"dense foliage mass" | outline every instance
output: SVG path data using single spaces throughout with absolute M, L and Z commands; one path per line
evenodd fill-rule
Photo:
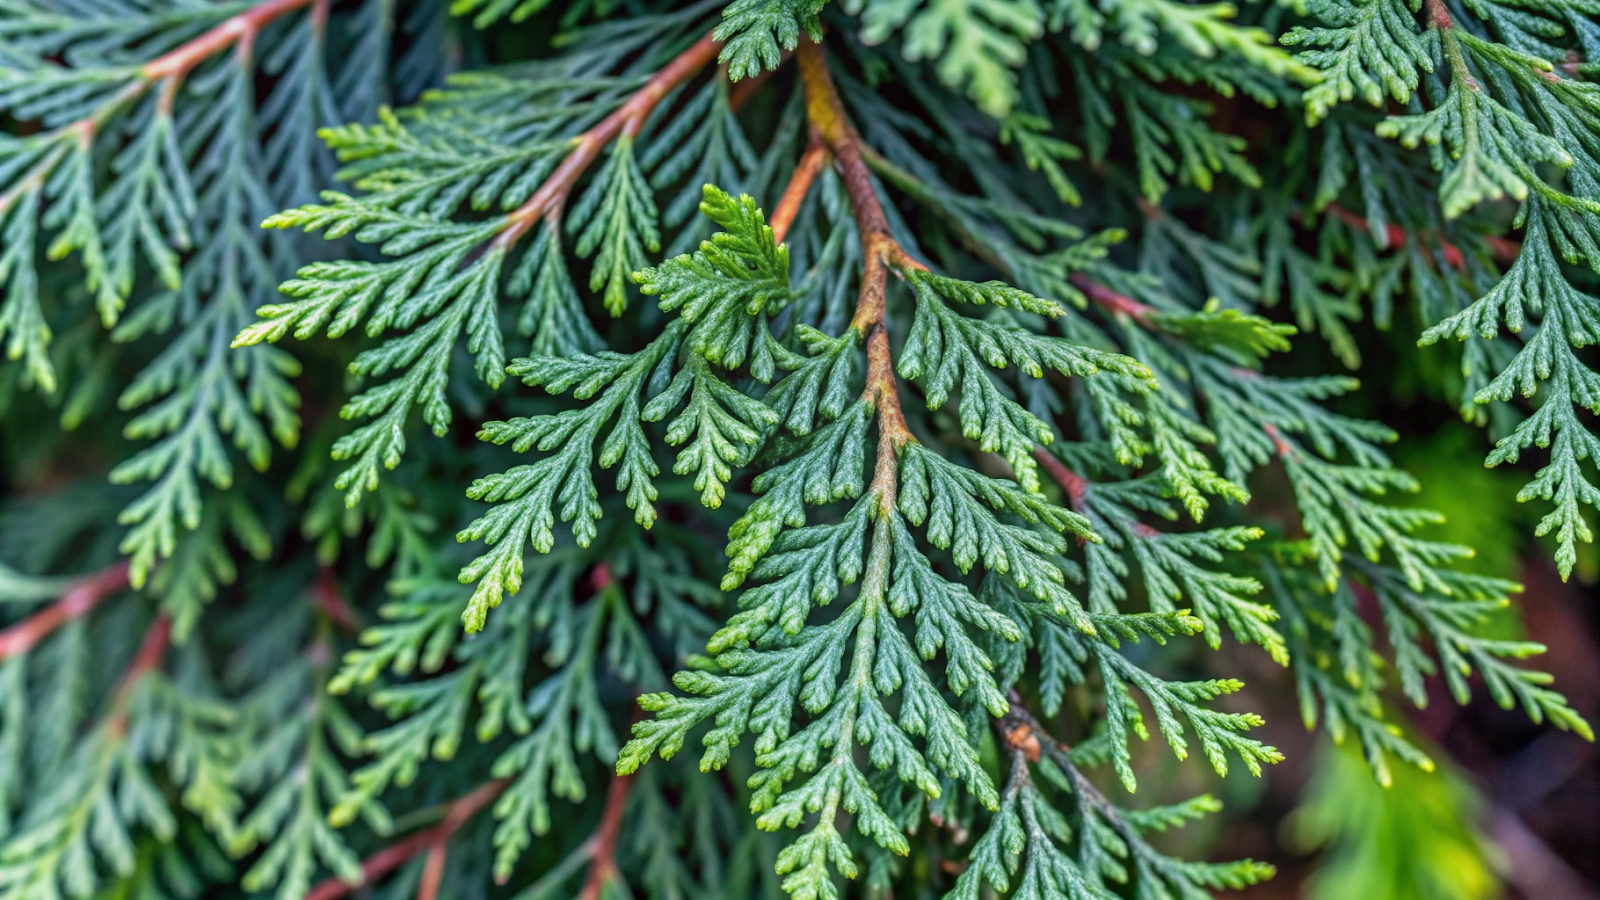
M 1523 463 L 1563 576 L 1591 538 L 1600 379 L 1583 348 L 1600 339 L 1600 28 L 1589 0 L 1322 0 L 1246 9 L 1169 0 L 745 0 L 680 3 L 384 0 L 0 0 L 0 407 L 5 483 L 0 562 L 0 899 L 337 896 L 706 897 L 1195 898 L 1269 878 L 1266 862 L 1196 862 L 1156 835 L 1219 811 L 1211 796 L 1175 797 L 1138 743 L 1153 738 L 1223 774 L 1277 763 L 1232 674 L 1280 667 L 1310 726 L 1358 747 L 1379 784 L 1432 762 L 1393 707 L 1425 702 L 1430 678 L 1590 738 L 1590 727 L 1525 659 L 1543 649 L 1489 627 L 1518 585 L 1472 567 L 1473 549 L 1434 537 L 1438 515 L 1405 500 L 1417 481 L 1390 461 L 1388 425 L 1346 414 L 1365 321 L 1420 338 L 1433 382 L 1496 439 L 1489 465 Z M 1320 375 L 1280 364 L 1292 341 L 1330 364 Z

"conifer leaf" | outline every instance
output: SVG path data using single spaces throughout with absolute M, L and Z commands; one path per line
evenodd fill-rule
M 249 712 L 268 724 L 237 765 L 240 784 L 251 792 L 267 788 L 233 837 L 230 848 L 236 855 L 263 846 L 262 854 L 240 879 L 249 891 L 269 891 L 284 899 L 305 896 L 320 864 L 349 884 L 361 880 L 360 857 L 328 822 L 325 807 L 343 791 L 346 772 L 335 754 L 358 755 L 365 735 L 354 719 L 319 685 L 313 685 L 307 712 L 285 708 L 304 701 L 302 683 L 317 674 L 302 664 L 288 667 L 260 690 L 257 708 Z M 368 822 L 387 823 L 387 812 L 368 811 Z M 326 653 L 325 646 L 307 652 Z
M 633 276 L 645 295 L 659 296 L 662 310 L 677 313 L 691 326 L 687 339 L 689 347 L 701 357 L 724 368 L 736 369 L 749 359 L 753 373 L 763 381 L 770 381 L 775 368 L 765 323 L 790 301 L 788 253 L 773 237 L 753 199 L 745 195 L 736 199 L 711 185 L 704 186 L 700 212 L 723 229 L 702 244 L 698 251 L 668 260 L 660 267 L 644 269 Z
M 894 3 L 853 1 L 844 4 L 846 11 L 862 15 L 862 37 L 869 45 L 884 42 L 893 32 L 901 32 L 903 55 L 909 60 L 932 60 L 943 83 L 963 89 L 988 115 L 1005 116 L 1018 98 L 1014 69 L 1025 61 L 1027 44 L 1043 34 L 1045 23 L 1044 9 L 1036 0 L 958 0 L 941 3 Z
M 617 484 L 639 524 L 647 526 L 655 522 L 657 491 L 651 480 L 660 472 L 649 454 L 649 442 L 641 424 L 646 410 L 639 397 L 656 372 L 677 353 L 684 329 L 676 322 L 643 350 L 631 356 L 609 352 L 569 359 L 522 359 L 508 367 L 509 373 L 554 395 L 571 391 L 576 400 L 600 399 L 588 406 L 552 415 L 486 423 L 479 438 L 497 444 L 510 444 L 516 452 L 557 450 L 541 461 L 475 480 L 467 496 L 497 504 L 456 535 L 458 541 L 483 540 L 493 548 L 461 571 L 461 582 L 479 584 L 467 621 L 472 631 L 481 628 L 486 610 L 497 606 L 504 594 L 520 590 L 523 546 L 528 541 L 541 553 L 553 548 L 557 503 L 563 521 L 571 522 L 574 538 L 584 547 L 594 538 L 601 510 L 591 471 L 595 445 L 614 418 L 617 422 L 604 434 L 598 461 L 602 468 L 618 467 Z
M 639 353 L 520 359 L 506 371 L 554 395 L 571 391 L 576 400 L 599 399 L 586 407 L 555 414 L 485 424 L 479 438 L 497 444 L 510 444 L 516 452 L 560 450 L 542 461 L 476 480 L 467 494 L 497 505 L 457 534 L 458 541 L 484 540 L 492 549 L 461 570 L 461 581 L 479 584 L 467 617 L 470 630 L 481 628 L 485 612 L 519 589 L 524 539 L 542 553 L 553 547 L 556 505 L 581 546 L 590 544 L 601 512 L 590 468 L 595 460 L 603 468 L 619 467 L 617 483 L 638 523 L 648 528 L 656 520 L 657 467 L 643 423 L 661 421 L 675 413 L 664 434 L 668 444 L 683 445 L 673 472 L 692 475 L 704 506 L 719 507 L 734 469 L 751 463 L 781 415 L 729 385 L 710 366 L 736 368 L 750 355 L 751 370 L 770 379 L 778 366 L 767 318 L 789 299 L 787 258 L 750 197 L 735 198 L 707 185 L 701 211 L 725 229 L 704 242 L 700 250 L 634 274 L 646 293 L 660 296 L 663 309 L 678 316 Z M 614 417 L 596 460 L 592 448 Z M 780 349 L 787 364 L 794 354 Z
M 137 835 L 148 833 L 164 844 L 177 838 L 180 808 L 199 816 L 209 831 L 226 842 L 234 832 L 241 799 L 232 781 L 232 769 L 240 748 L 228 732 L 237 712 L 225 703 L 188 694 L 159 671 L 145 671 L 113 699 L 112 708 L 77 745 L 71 755 L 54 761 L 52 770 L 11 833 L 0 844 L 0 897 L 86 896 L 114 877 L 132 875 L 137 865 Z M 170 779 L 177 792 L 171 799 L 158 786 L 157 778 Z
M 1015 143 L 1029 169 L 1043 172 L 1051 187 L 1062 202 L 1075 206 L 1080 204 L 1082 197 L 1063 169 L 1061 163 L 1079 160 L 1083 154 L 1081 149 L 1072 144 L 1049 135 L 1049 122 L 1044 117 L 1026 113 L 1013 112 L 1002 121 L 1000 135 L 1002 143 Z
M 959 412 L 963 433 L 984 451 L 999 453 L 1011 464 L 1025 490 L 1038 490 L 1039 480 L 1031 452 L 1035 444 L 1054 441 L 1054 433 L 1045 423 L 1004 392 L 984 368 L 1003 369 L 1012 366 L 1031 378 L 1042 378 L 1047 369 L 1068 376 L 1091 377 L 1103 369 L 1144 390 L 1154 383 L 1147 368 L 1133 360 L 1054 338 L 1042 337 L 1020 327 L 962 316 L 948 305 L 946 300 L 1018 309 L 1052 316 L 1062 314 L 1060 306 L 997 282 L 978 285 L 924 272 L 913 272 L 908 278 L 917 296 L 917 314 L 899 362 L 900 374 L 922 386 L 930 409 L 940 408 L 953 390 L 960 389 Z
M 1176 313 L 1157 312 L 1152 315 L 1153 322 L 1163 330 L 1173 334 L 1201 349 L 1212 349 L 1237 354 L 1243 362 L 1254 363 L 1276 352 L 1288 351 L 1291 345 L 1287 338 L 1298 332 L 1295 326 L 1271 322 L 1263 316 L 1247 314 L 1235 309 L 1223 309 L 1214 298 L 1201 311 Z
M 1386 95 L 1401 104 L 1410 99 L 1423 74 L 1434 71 L 1436 38 L 1418 27 L 1413 11 L 1417 6 L 1397 0 L 1369 0 L 1360 3 L 1349 0 L 1309 0 L 1305 9 L 1326 25 L 1322 27 L 1296 27 L 1283 37 L 1283 44 L 1314 48 L 1303 51 L 1299 59 L 1323 73 L 1323 80 L 1306 91 L 1308 121 L 1313 124 L 1327 117 L 1336 104 L 1358 98 L 1371 105 L 1380 107 Z
M 1227 527 L 1187 533 L 1165 533 L 1138 520 L 1137 511 L 1148 510 L 1167 518 L 1176 516 L 1152 479 L 1146 479 L 1118 484 L 1090 485 L 1084 489 L 1082 502 L 1097 533 L 1105 537 L 1105 548 L 1090 548 L 1090 604 L 1098 613 L 1116 610 L 1128 597 L 1122 582 L 1131 571 L 1121 557 L 1126 550 L 1139 569 L 1154 612 L 1171 613 L 1184 606 L 1204 625 L 1203 636 L 1212 649 L 1219 648 L 1225 624 L 1238 642 L 1259 644 L 1281 665 L 1288 665 L 1290 660 L 1283 635 L 1271 624 L 1280 616 L 1271 606 L 1248 598 L 1263 590 L 1258 580 L 1208 568 L 1263 537 L 1259 528 Z M 1102 555 L 1105 559 L 1105 576 L 1098 575 L 1096 563 Z
M 1166 0 L 709 0 L 694 3 L 350 0 L 0 0 L 0 451 L 7 463 L 0 506 L 0 899 L 392 896 L 471 897 L 515 879 L 519 898 L 929 896 L 1090 900 L 1207 898 L 1272 876 L 1256 861 L 1204 862 L 1158 835 L 1217 812 L 1210 796 L 1115 797 L 1166 789 L 1160 762 L 1260 773 L 1279 760 L 1247 698 L 1295 690 L 1304 722 L 1359 748 L 1387 806 L 1415 801 L 1402 767 L 1446 764 L 1407 732 L 1396 705 L 1482 693 L 1546 726 L 1594 735 L 1504 616 L 1519 587 L 1463 566 L 1510 571 L 1514 531 L 1481 493 L 1521 466 L 1562 574 L 1583 570 L 1599 500 L 1594 275 L 1600 272 L 1600 41 L 1592 0 L 1309 0 L 1288 10 Z M 1419 479 L 1388 456 L 1441 394 L 1494 434 L 1493 472 L 1467 479 L 1446 440 L 1404 450 Z M 1417 415 L 1387 424 L 1354 416 L 1356 381 L 1315 367 L 1328 359 L 1415 394 Z M 1423 346 L 1456 339 L 1460 360 L 1415 366 L 1373 333 L 1421 326 Z M 1407 498 L 1431 477 L 1449 478 L 1477 518 L 1450 523 Z M 1243 694 L 1234 643 L 1278 664 Z M 1285 358 L 1298 331 L 1316 332 L 1329 350 Z
M 722 20 L 713 35 L 724 44 L 717 60 L 728 67 L 729 77 L 735 81 L 757 75 L 762 71 L 778 68 L 781 50 L 794 50 L 803 31 L 811 40 L 821 40 L 820 13 L 827 0 L 735 0 L 722 11 Z
M 659 215 L 647 181 L 634 155 L 632 137 L 625 135 L 611 147 L 609 159 L 574 207 L 568 220 L 568 230 L 576 235 L 574 250 L 581 257 L 593 256 L 589 288 L 603 293 L 605 307 L 614 316 L 620 316 L 627 305 L 626 285 L 630 274 L 644 266 L 647 252 L 654 253 L 661 249 L 657 220 Z

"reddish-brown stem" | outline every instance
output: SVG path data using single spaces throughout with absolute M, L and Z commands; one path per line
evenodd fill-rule
M 111 732 L 120 736 L 126 731 L 126 709 L 127 699 L 144 675 L 159 668 L 163 664 L 166 653 L 170 646 L 171 626 L 170 617 L 163 613 L 158 615 L 146 629 L 138 649 L 129 665 L 122 675 L 115 693 L 108 725 Z
M 1019 756 L 1035 763 L 1040 761 L 1047 743 L 1065 752 L 1069 749 L 1066 744 L 1055 739 L 1026 708 L 1019 692 L 1013 689 L 1008 692 L 1008 711 L 994 724 L 1004 741 Z
M 800 160 L 790 180 L 773 211 L 769 221 L 776 242 L 782 243 L 815 179 L 831 158 L 830 150 L 819 138 L 810 144 Z
M 1033 763 L 1039 763 L 1042 755 L 1042 744 L 1035 729 L 1027 722 L 1019 718 L 1008 716 L 1002 718 L 999 726 L 1002 730 L 1002 735 L 1008 747 Z
M 448 849 L 447 842 L 440 842 L 429 849 L 419 883 L 416 896 L 417 900 L 438 900 Z
M 361 886 L 377 880 L 422 853 L 444 847 L 455 832 L 501 793 L 510 782 L 509 778 L 490 781 L 448 805 L 442 820 L 431 828 L 417 832 L 377 852 L 362 862 L 360 883 L 351 884 L 334 877 L 320 882 L 305 896 L 305 900 L 336 900 L 349 895 Z M 440 852 L 438 865 L 442 868 L 443 856 Z M 429 869 L 435 865 L 430 855 Z M 419 888 L 419 900 L 425 899 Z M 424 887 L 428 877 L 425 869 Z
M 1036 446 L 1033 452 L 1033 457 L 1039 464 L 1060 486 L 1066 492 L 1071 508 L 1081 513 L 1087 490 L 1086 480 L 1066 467 L 1059 459 L 1042 446 Z
M 26 653 L 64 624 L 88 614 L 104 600 L 127 586 L 129 567 L 125 560 L 96 573 L 79 580 L 56 602 L 26 619 L 0 631 L 0 660 L 19 654 Z
M 590 581 L 592 589 L 597 593 L 605 591 L 614 581 L 615 575 L 609 562 L 600 561 L 591 572 Z
M 160 667 L 170 646 L 171 620 L 166 614 L 159 614 L 147 628 L 136 653 L 121 681 L 120 690 L 127 690 L 143 675 Z
M 1441 29 L 1449 29 L 1453 27 L 1453 20 L 1445 6 L 1443 0 L 1426 0 L 1425 7 L 1430 27 Z
M 1080 513 L 1084 512 L 1088 483 L 1084 478 L 1066 467 L 1062 462 L 1044 447 L 1036 445 L 1033 452 L 1034 458 L 1041 466 L 1062 488 L 1066 492 L 1070 508 Z M 1137 537 L 1149 539 L 1162 536 L 1162 532 L 1142 522 L 1135 521 L 1128 527 Z M 1087 542 L 1080 538 L 1080 544 Z
M 351 634 L 358 633 L 361 629 L 359 618 L 342 593 L 331 569 L 327 567 L 322 567 L 310 589 L 310 596 L 314 607 L 340 629 Z
M 1157 538 L 1163 536 L 1163 532 L 1145 523 L 1136 521 L 1132 524 L 1131 529 L 1135 535 L 1141 538 L 1148 539 Z
M 227 19 L 212 28 L 146 64 L 141 71 L 145 78 L 154 81 L 170 78 L 179 81 L 198 64 L 237 42 L 253 42 L 255 36 L 264 26 L 283 15 L 311 4 L 314 0 L 268 0 Z
M 907 426 L 899 398 L 890 350 L 886 324 L 880 322 L 873 327 L 867 342 L 868 369 L 867 374 L 867 391 L 875 393 L 880 438 L 876 452 L 872 489 L 879 499 L 880 507 L 885 513 L 894 508 L 898 492 L 898 452 L 900 447 L 914 439 Z
M 885 213 L 871 181 L 870 171 L 865 163 L 860 138 L 848 120 L 826 64 L 821 47 L 808 39 L 802 42 L 797 50 L 805 91 L 808 115 L 814 132 L 832 152 L 856 219 L 864 249 L 868 256 L 881 255 L 886 246 L 894 243 Z
M 902 272 L 926 269 L 901 249 L 890 232 L 887 217 L 873 185 L 860 137 L 848 121 L 819 44 L 805 39 L 796 51 L 805 91 L 808 115 L 814 133 L 831 153 L 856 219 L 864 257 L 860 289 L 851 328 L 866 339 L 868 364 L 866 392 L 877 406 L 880 437 L 872 488 L 884 513 L 894 508 L 898 494 L 897 463 L 899 448 L 913 439 L 902 413 L 888 339 L 885 300 L 888 273 L 891 266 Z
M 1156 308 L 1138 301 L 1106 286 L 1093 281 L 1082 273 L 1074 273 L 1070 278 L 1070 282 L 1085 294 L 1087 298 L 1113 314 L 1125 315 L 1144 325 L 1151 315 L 1157 312 Z
M 139 70 L 140 79 L 131 82 L 98 108 L 81 119 L 60 127 L 55 133 L 65 135 L 74 132 L 81 147 L 87 147 L 104 119 L 121 104 L 141 95 L 153 84 L 161 83 L 160 106 L 163 113 L 168 113 L 184 76 L 197 65 L 228 46 L 235 45 L 246 53 L 260 28 L 278 17 L 315 2 L 322 16 L 326 16 L 326 0 L 268 0 L 229 18 L 203 33 L 142 66 Z M 0 196 L 0 213 L 5 212 L 20 196 L 38 188 L 60 159 L 56 156 L 51 162 L 42 162 L 5 194 Z
M 615 776 L 609 786 L 600 824 L 590 841 L 592 849 L 592 862 L 579 896 L 580 900 L 598 900 L 606 884 L 616 877 L 618 871 L 615 859 L 617 841 L 632 782 L 633 775 Z
M 1261 426 L 1272 442 L 1275 455 L 1287 462 L 1297 461 L 1300 453 L 1290 444 L 1276 425 L 1268 421 Z M 1228 371 L 1233 377 L 1244 380 L 1262 378 L 1261 372 L 1241 367 L 1229 367 Z
M 1521 251 L 1520 241 L 1495 235 L 1483 237 L 1484 242 L 1497 262 L 1503 265 L 1514 263 Z M 1440 236 L 1434 240 L 1447 264 L 1459 271 L 1465 269 L 1465 255 L 1457 246 Z M 1336 204 L 1329 204 L 1328 213 L 1354 228 L 1370 232 L 1371 226 L 1367 219 Z M 1399 226 L 1390 222 L 1386 231 L 1389 245 L 1399 247 L 1410 243 L 1412 237 Z
M 509 248 L 535 223 L 548 214 L 557 214 L 574 184 L 607 144 L 620 135 L 636 137 L 651 112 L 672 90 L 706 66 L 715 58 L 720 44 L 707 35 L 670 62 L 616 110 L 596 125 L 574 139 L 572 148 L 562 162 L 529 199 L 507 216 L 505 228 L 494 238 L 494 247 L 503 250 Z
M 1371 223 L 1363 217 L 1336 204 L 1330 204 L 1327 208 L 1328 214 L 1355 229 L 1371 233 Z M 1464 271 L 1466 266 L 1465 256 L 1457 246 L 1442 237 L 1438 237 L 1434 242 L 1438 247 L 1446 264 L 1458 271 Z M 1410 236 L 1398 225 L 1389 222 L 1385 230 L 1387 245 L 1395 247 L 1403 247 L 1410 243 Z M 1499 259 L 1503 248 L 1491 244 L 1492 250 Z
M 1165 219 L 1168 213 L 1157 204 L 1145 197 L 1141 196 L 1135 199 L 1135 206 L 1146 219 L 1153 222 Z
M 1293 448 L 1289 445 L 1276 425 L 1267 422 L 1263 428 L 1273 443 L 1276 454 L 1286 461 L 1293 461 L 1297 456 Z
M 1081 476 L 1067 468 L 1062 462 L 1044 447 L 1035 445 L 1033 457 L 1040 465 L 1062 488 L 1066 492 L 1070 507 L 1075 511 L 1082 513 L 1089 483 Z M 1135 521 L 1129 526 L 1133 534 L 1144 539 L 1162 537 L 1162 532 L 1142 522 Z M 1087 542 L 1083 539 L 1079 538 L 1080 545 Z

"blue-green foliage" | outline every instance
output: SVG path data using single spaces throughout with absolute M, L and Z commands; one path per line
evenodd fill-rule
M 1435 762 L 1400 723 L 1437 677 L 1462 704 L 1474 693 L 1590 739 L 1591 728 L 1526 660 L 1544 647 L 1498 630 L 1517 585 L 1473 570 L 1472 549 L 1437 537 L 1441 516 L 1404 498 L 1419 485 L 1383 448 L 1407 435 L 1359 415 L 1358 380 L 1315 365 L 1395 367 L 1375 327 L 1461 345 L 1460 373 L 1422 366 L 1416 381 L 1495 433 L 1492 465 L 1546 452 L 1521 498 L 1544 500 L 1562 574 L 1578 566 L 1600 492 L 1591 482 L 1600 386 L 1588 362 L 1600 259 L 1600 36 L 1584 3 L 1311 0 L 1302 11 L 1153 0 L 803 0 L 673 3 L 429 2 L 0 0 L 0 625 L 0 899 L 206 896 L 712 897 L 1195 898 L 1260 882 L 1271 865 L 1182 859 L 1153 835 L 1220 811 L 1209 795 L 1171 804 L 1137 744 L 1158 736 L 1176 758 L 1262 776 L 1281 756 L 1238 703 L 1242 651 L 1282 667 L 1308 725 L 1357 745 L 1379 784 Z

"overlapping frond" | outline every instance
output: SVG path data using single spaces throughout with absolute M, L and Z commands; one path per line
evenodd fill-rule
M 1600 498 L 1589 471 L 1600 386 L 1591 371 L 1600 149 L 1590 2 L 1315 0 L 1300 8 L 1017 0 L 438 2 L 0 0 L 0 397 L 7 494 L 0 511 L 0 897 L 479 896 L 492 879 L 521 898 L 842 895 L 1200 898 L 1269 878 L 1270 866 L 1183 859 L 1153 835 L 1218 811 L 1210 797 L 1132 808 L 1121 793 L 1164 791 L 1147 755 L 1259 774 L 1278 759 L 1233 675 L 1240 650 L 1281 665 L 1307 724 L 1356 745 L 1382 784 L 1435 761 L 1402 717 L 1439 679 L 1460 703 L 1475 692 L 1588 739 L 1592 731 L 1498 620 L 1516 585 L 1473 573 L 1476 536 L 1408 499 L 1430 477 L 1381 422 L 1358 417 L 1357 381 L 1316 368 L 1367 366 L 1368 389 L 1455 403 L 1499 440 L 1491 464 L 1549 450 L 1522 497 L 1547 499 L 1562 570 L 1578 568 Z M 1387 330 L 1461 342 L 1460 373 L 1395 359 Z

